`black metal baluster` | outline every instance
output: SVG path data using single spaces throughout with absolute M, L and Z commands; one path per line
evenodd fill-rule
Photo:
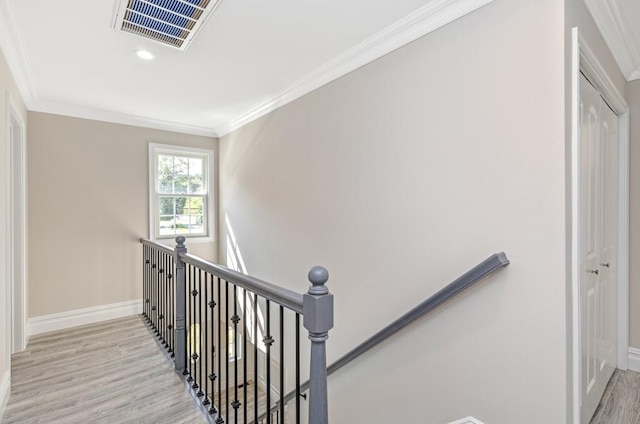
M 204 325 L 204 329 L 202 333 L 204 336 L 204 344 L 201 348 L 202 357 L 204 365 L 204 377 L 201 381 L 201 390 L 204 387 L 203 405 L 209 405 L 208 394 L 208 385 L 209 381 L 207 377 L 208 377 L 209 373 L 208 364 L 208 325 L 209 309 L 208 305 L 210 301 L 209 299 L 208 282 L 208 275 L 206 272 L 204 275 L 205 277 L 203 293 L 204 294 L 203 299 L 205 303 Z
M 189 264 L 187 267 L 188 291 L 188 297 L 189 301 L 187 301 L 188 310 L 186 314 L 188 318 L 187 335 L 187 350 L 189 353 L 187 358 L 189 366 L 188 367 L 188 375 L 187 382 L 191 383 L 194 380 L 193 375 L 193 363 L 192 359 L 194 351 L 193 340 L 193 333 L 192 335 L 195 319 L 194 315 L 193 300 L 193 281 L 192 277 L 193 271 L 193 266 Z
M 218 417 L 215 423 L 220 424 L 224 423 L 224 419 L 222 417 L 222 353 L 222 343 L 221 336 L 222 332 L 221 327 L 221 308 L 222 310 L 221 303 L 218 308 L 218 346 L 217 350 L 218 364 Z M 220 277 L 217 277 L 217 284 L 218 300 L 220 304 L 221 290 L 221 282 Z
M 175 323 L 175 292 L 173 281 L 173 277 L 175 274 L 175 270 L 172 256 L 168 256 L 168 275 L 167 275 L 169 290 L 169 311 L 168 309 L 169 316 L 168 323 L 167 327 L 169 331 L 169 348 L 168 352 L 173 359 L 175 356 L 174 349 L 175 335 L 174 331 Z
M 193 372 L 192 374 L 193 380 L 192 388 L 196 394 L 199 387 L 198 380 L 198 356 L 197 349 L 199 341 L 199 334 L 196 334 L 196 329 L 199 329 L 198 311 L 197 304 L 198 295 L 197 284 L 197 269 L 195 266 L 192 268 L 193 274 L 192 276 L 193 280 L 192 303 L 193 324 L 193 333 L 191 338 L 192 348 L 191 355 L 193 366 Z
M 259 399 L 258 396 L 258 386 L 257 382 L 258 376 L 258 313 L 258 296 L 255 294 L 253 294 L 253 331 L 254 353 L 254 418 L 254 422 L 257 423 L 258 421 Z
M 270 352 L 273 341 L 270 330 L 270 301 L 266 298 L 266 337 L 264 338 L 264 342 L 266 346 L 266 369 L 265 367 L 266 375 L 266 399 L 267 411 L 270 411 L 271 407 L 271 352 Z M 271 413 L 267 413 L 267 424 L 271 424 Z
M 143 315 L 148 323 L 148 309 L 149 295 L 147 277 L 147 263 L 148 265 L 147 253 L 148 247 L 145 245 L 143 245 Z
M 225 312 L 226 316 L 225 323 L 225 336 L 226 347 L 225 351 L 226 355 L 225 362 L 225 382 L 226 394 L 225 399 L 226 401 L 225 414 L 228 420 L 229 414 L 230 401 L 229 396 L 229 380 L 230 382 L 229 373 L 229 339 L 228 335 L 229 323 L 229 282 L 225 280 Z
M 197 375 L 198 390 L 197 395 L 199 397 L 204 395 L 202 388 L 203 379 L 202 376 L 202 360 L 201 355 L 203 350 L 202 345 L 202 280 L 203 271 L 198 269 L 198 280 L 197 299 L 198 299 L 197 303 L 198 323 L 199 323 L 198 330 L 199 328 L 198 337 L 198 341 L 197 345 L 200 353 L 196 353 L 197 357 L 196 358 L 198 368 Z M 198 356 L 200 357 L 198 361 Z
M 248 383 L 247 378 L 247 353 L 246 355 L 248 325 L 247 324 L 247 294 L 246 289 L 243 289 L 243 315 L 242 319 L 244 332 L 243 333 L 243 346 L 242 350 L 243 360 L 243 395 L 244 403 L 243 408 L 244 424 L 247 424 L 247 398 L 247 387 Z
M 157 256 L 156 251 L 157 250 L 153 249 L 152 254 L 151 274 L 152 274 L 152 308 L 151 306 L 152 314 L 152 322 L 154 331 L 156 335 L 158 334 L 157 329 L 157 268 Z
M 158 291 L 159 295 L 158 312 L 158 317 L 159 339 L 164 346 L 165 333 L 164 324 L 164 306 L 165 308 L 164 299 L 164 261 L 165 253 L 158 251 Z
M 210 280 L 211 286 L 211 300 L 209 304 L 210 309 L 211 321 L 210 335 L 211 339 L 211 372 L 208 377 L 211 382 L 211 406 L 209 410 L 209 414 L 212 415 L 218 411 L 215 407 L 215 381 L 216 377 L 215 368 L 215 345 L 216 347 L 215 338 L 215 312 L 216 300 L 215 293 L 214 278 L 212 274 Z
M 168 273 L 169 275 L 168 264 L 168 254 L 164 253 L 163 256 L 163 280 L 164 296 L 163 317 L 164 339 L 164 345 L 167 350 L 169 349 L 169 331 L 168 327 L 169 323 L 168 318 L 169 296 Z
M 300 399 L 301 395 L 300 390 L 300 316 L 298 312 L 295 315 L 295 378 L 296 400 L 295 404 L 296 406 L 296 424 L 300 424 L 301 415 L 300 406 Z
M 285 405 L 284 402 L 284 390 L 285 392 L 284 379 L 285 359 L 284 352 L 285 348 L 284 341 L 285 343 L 284 328 L 284 307 L 281 305 L 279 309 L 280 311 L 279 317 L 280 319 L 279 327 L 280 343 L 280 391 L 280 403 L 279 420 L 280 424 L 284 424 L 284 417 L 285 419 L 284 410 Z
M 232 405 L 234 409 L 234 423 L 237 424 L 238 422 L 238 418 L 237 414 L 240 403 L 238 399 L 238 369 L 237 365 L 238 357 L 238 348 L 237 325 L 240 320 L 239 316 L 237 314 L 237 287 L 235 284 L 233 287 L 233 314 L 232 321 L 233 325 L 234 343 L 234 401 Z

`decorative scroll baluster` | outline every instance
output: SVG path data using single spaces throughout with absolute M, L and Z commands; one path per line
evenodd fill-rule
M 254 294 L 253 299 L 253 335 L 254 353 L 253 357 L 254 363 L 254 378 L 258 379 L 257 378 L 258 374 L 258 296 Z M 257 381 L 255 381 L 254 388 L 254 423 L 258 423 L 259 413 L 259 409 L 258 386 Z
M 239 342 L 237 336 L 237 325 L 240 320 L 239 316 L 237 314 L 237 288 L 234 284 L 233 289 L 233 315 L 231 319 L 233 324 L 234 344 L 234 352 L 233 350 L 234 358 L 234 401 L 232 402 L 232 406 L 234 409 L 234 424 L 238 424 L 238 408 L 240 407 L 240 403 L 238 399 L 238 369 L 237 365 L 238 359 L 238 344 Z
M 221 323 L 221 311 L 222 307 L 220 302 L 221 294 L 221 281 L 219 277 L 217 277 L 217 288 L 219 304 L 218 311 L 218 322 L 217 326 L 218 332 L 218 346 L 217 350 L 218 364 L 218 417 L 216 420 L 216 424 L 223 424 L 224 420 L 221 415 L 222 413 L 222 364 L 222 341 L 221 336 L 222 332 Z
M 247 403 L 248 405 L 247 388 L 248 383 L 247 374 L 247 335 L 248 331 L 247 322 L 247 290 L 243 288 L 243 315 L 242 320 L 244 329 L 243 336 L 243 346 L 242 350 L 243 358 L 243 396 L 244 402 L 243 409 L 244 423 L 247 424 L 248 416 Z
M 266 299 L 266 309 L 265 313 L 266 317 L 266 335 L 263 341 L 266 347 L 266 363 L 265 367 L 266 377 L 266 400 L 267 412 L 271 407 L 271 346 L 274 340 L 271 335 L 271 326 L 270 301 Z M 271 424 L 271 415 L 270 412 L 267 416 L 267 424 Z

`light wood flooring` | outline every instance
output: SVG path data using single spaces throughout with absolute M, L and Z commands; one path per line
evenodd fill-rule
M 598 407 L 590 424 L 640 424 L 640 374 L 632 371 L 624 371 L 616 370 L 609 383 Z
M 110 424 L 140 423 L 151 424 L 195 424 L 208 422 L 197 407 L 140 317 L 135 316 L 122 319 L 31 337 L 27 350 L 12 357 L 12 392 L 1 424 L 85 424 L 89 423 Z

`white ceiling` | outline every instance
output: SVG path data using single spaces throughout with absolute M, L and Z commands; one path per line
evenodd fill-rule
M 640 0 L 585 0 L 587 6 L 623 74 L 628 81 L 640 79 Z
M 118 0 L 0 0 L 0 44 L 29 109 L 39 111 L 209 135 L 222 135 L 471 11 L 493 0 L 335 0 L 315 1 L 293 0 L 224 0 L 185 52 L 113 29 L 113 19 Z M 143 47 L 157 56 L 153 61 L 143 62 L 133 52 Z

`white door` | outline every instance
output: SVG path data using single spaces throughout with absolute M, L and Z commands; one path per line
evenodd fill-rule
M 597 91 L 585 78 L 581 75 L 580 96 L 580 232 L 579 236 L 580 256 L 580 300 L 581 356 L 581 423 L 588 424 L 596 409 L 616 365 L 617 329 L 617 162 L 618 143 L 617 138 L 617 117 L 606 104 Z

